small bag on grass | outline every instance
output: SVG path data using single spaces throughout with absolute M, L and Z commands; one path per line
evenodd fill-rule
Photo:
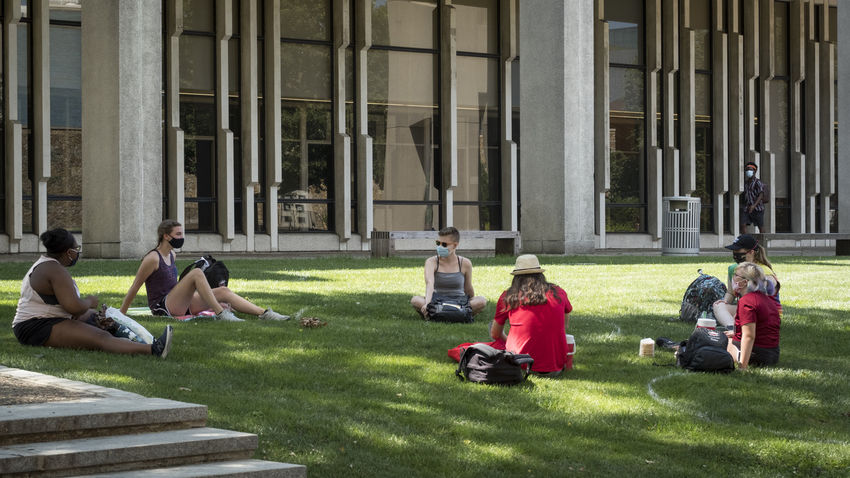
M 435 295 L 427 306 L 428 315 L 427 320 L 438 322 L 463 323 L 472 323 L 474 320 L 472 311 L 467 298 L 449 298 Z
M 714 330 L 698 327 L 692 334 L 689 339 L 681 344 L 676 356 L 678 366 L 687 370 L 720 373 L 729 373 L 734 371 L 734 360 L 727 350 L 728 338 L 722 333 Z
M 504 350 L 500 350 L 483 343 L 473 344 L 462 350 L 459 363 L 455 374 L 461 381 L 465 379 L 470 382 L 504 385 L 516 385 L 526 380 L 534 360 L 528 354 L 514 354 Z M 523 371 L 523 365 L 527 366 Z

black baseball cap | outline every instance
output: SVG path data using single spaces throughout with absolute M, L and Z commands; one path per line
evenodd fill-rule
M 742 234 L 737 237 L 733 243 L 724 247 L 731 250 L 744 249 L 749 250 L 747 251 L 753 250 L 757 247 L 758 241 L 752 236 L 748 234 Z

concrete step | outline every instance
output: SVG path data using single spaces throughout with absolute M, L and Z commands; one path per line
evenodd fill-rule
M 26 444 L 12 445 L 0 448 L 0 468 L 4 477 L 27 476 L 70 476 L 175 466 L 196 463 L 250 458 L 257 446 L 257 435 L 205 427 L 170 431 Z
M 255 460 L 240 460 L 234 461 L 195 464 L 176 467 L 149 469 L 93 475 L 86 475 L 82 478 L 108 477 L 113 478 L 139 478 L 156 477 L 179 478 L 206 477 L 237 478 L 248 477 L 291 478 L 306 478 L 306 467 L 302 465 Z
M 54 402 L 7 406 L 0 406 L 0 446 L 8 445 L 133 433 L 143 433 L 205 426 L 207 415 L 207 406 L 156 398 L 148 398 L 135 395 L 131 397 L 106 397 L 63 402 Z

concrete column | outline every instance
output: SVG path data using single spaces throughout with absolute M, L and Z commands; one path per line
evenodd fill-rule
M 838 170 L 838 179 L 835 190 L 838 194 L 838 225 L 840 233 L 850 233 L 850 92 L 850 51 L 850 28 L 846 27 L 850 22 L 850 6 L 843 2 L 837 9 L 837 24 L 845 27 L 839 28 L 837 42 L 843 47 L 838 50 L 838 89 L 842 94 L 837 95 L 839 130 L 839 143 L 838 148 L 839 156 L 837 164 Z
M 453 188 L 458 185 L 457 172 L 457 91 L 456 46 L 456 20 L 455 9 L 451 0 L 443 0 L 440 5 L 440 106 L 441 140 L 440 153 L 442 169 L 442 193 L 440 227 L 453 226 Z
M 356 23 L 355 58 L 355 97 L 356 107 L 355 129 L 357 136 L 357 199 L 358 230 L 363 244 L 370 240 L 373 227 L 373 152 L 372 139 L 368 134 L 368 69 L 367 54 L 372 45 L 371 36 L 371 0 L 355 0 L 356 9 L 355 18 Z
M 334 90 L 333 94 L 334 160 L 334 198 L 335 224 L 336 232 L 342 244 L 351 238 L 351 139 L 346 132 L 346 117 L 345 110 L 346 88 L 346 51 L 350 43 L 350 23 L 349 0 L 334 0 L 333 7 L 334 17 L 333 21 L 334 43 L 333 68 Z
M 743 21 L 740 12 L 740 1 L 746 0 L 729 0 L 727 13 L 728 17 L 729 75 L 729 155 L 728 168 L 729 180 L 728 185 L 730 208 L 729 212 L 730 227 L 734 237 L 738 235 L 740 200 L 739 192 L 743 190 L 744 180 L 743 170 L 746 144 L 745 139 L 745 128 L 746 124 L 744 102 L 745 92 L 744 69 L 744 37 L 742 33 Z M 719 239 L 723 241 L 723 235 L 719 233 Z
M 22 128 L 18 114 L 18 26 L 21 16 L 21 0 L 8 0 L 3 3 L 3 58 L 3 90 L 5 150 L 5 185 L 5 229 L 8 240 L 10 253 L 20 252 L 20 242 L 22 238 L 22 211 L 23 207 L 22 196 Z
M 523 0 L 520 18 L 521 98 L 521 134 L 523 146 L 523 162 L 521 176 L 521 224 L 523 248 L 526 252 L 562 254 L 588 252 L 594 250 L 593 219 L 590 213 L 594 205 L 593 171 L 593 0 L 559 2 L 540 0 Z
M 645 84 L 646 94 L 645 110 L 646 114 L 646 199 L 648 204 L 647 219 L 647 231 L 653 239 L 661 239 L 663 221 L 662 214 L 662 162 L 663 150 L 658 143 L 658 127 L 656 117 L 657 107 L 660 100 L 658 92 L 659 73 L 662 67 L 661 6 L 661 0 L 646 0 L 645 6 L 646 32 L 646 80 Z
M 216 183 L 218 231 L 222 238 L 223 250 L 229 251 L 231 242 L 235 237 L 234 204 L 234 183 L 233 179 L 234 167 L 233 135 L 229 125 L 229 51 L 228 44 L 232 34 L 232 0 L 216 0 L 215 8 L 216 14 L 216 39 L 215 43 L 216 69 L 215 73 L 216 77 L 215 99 L 216 105 L 216 154 L 217 160 Z
M 279 247 L 279 233 L 278 192 L 282 177 L 282 156 L 281 145 L 282 141 L 281 124 L 281 89 L 280 40 L 281 36 L 280 13 L 280 0 L 265 0 L 264 9 L 264 99 L 265 130 L 264 135 L 266 186 L 266 206 L 264 210 L 264 220 L 270 239 L 270 251 L 276 251 Z
M 768 202 L 765 206 L 764 215 L 764 230 L 759 232 L 775 233 L 775 193 L 776 189 L 775 179 L 774 156 L 771 145 L 772 132 L 770 127 L 772 105 L 770 91 L 775 72 L 774 50 L 775 36 L 774 30 L 775 18 L 774 0 L 760 0 L 759 14 L 758 18 L 759 24 L 760 71 L 759 82 L 761 89 L 760 96 L 759 129 L 761 140 L 761 146 L 758 177 L 770 185 Z
M 161 3 L 130 0 L 88 0 L 82 3 L 82 67 L 83 169 L 82 199 L 83 213 L 83 239 L 88 257 L 109 257 L 138 258 L 153 246 L 156 227 L 162 218 L 162 16 Z
M 805 83 L 806 95 L 806 119 L 805 124 L 806 146 L 805 155 L 806 159 L 805 170 L 806 231 L 810 233 L 816 232 L 816 197 L 820 192 L 820 43 L 815 35 L 816 27 L 815 2 L 809 2 L 805 5 L 808 10 L 808 34 L 806 40 L 806 79 Z
M 501 178 L 502 230 L 517 231 L 519 226 L 518 219 L 518 194 L 517 173 L 518 169 L 517 146 L 513 138 L 513 105 L 512 100 L 514 92 L 521 86 L 513 83 L 513 63 L 518 53 L 518 19 L 516 15 L 518 0 L 500 0 L 501 78 L 500 105 L 502 121 L 501 130 Z
M 802 140 L 804 132 L 804 127 L 801 120 L 802 104 L 802 82 L 805 78 L 805 37 L 803 0 L 792 0 L 789 11 L 790 65 L 790 103 L 789 113 L 791 133 L 790 142 L 790 150 L 788 174 L 791 184 L 789 201 L 791 206 L 791 226 L 792 232 L 799 233 L 805 232 L 805 218 L 806 208 L 805 185 L 806 181 L 805 158 L 802 149 Z
M 606 195 L 610 188 L 610 105 L 610 79 L 609 64 L 610 60 L 609 27 L 604 14 L 604 0 L 596 0 L 594 7 L 594 77 L 594 133 L 595 137 L 594 146 L 594 203 L 595 231 L 599 238 L 598 247 L 602 249 L 606 248 Z
M 184 160 L 184 133 L 180 126 L 179 40 L 183 30 L 183 0 L 168 0 L 165 5 L 166 11 L 166 60 L 165 64 L 166 72 L 166 139 L 167 183 L 166 187 L 168 202 L 166 216 L 185 224 L 185 183 Z
M 257 3 L 253 1 L 241 1 L 240 6 L 240 66 L 242 79 L 240 83 L 241 131 L 241 158 L 242 182 L 239 186 L 242 191 L 242 228 L 246 237 L 246 252 L 255 250 L 254 230 L 255 220 L 255 188 L 259 182 L 259 136 L 258 113 L 258 98 L 257 23 Z
M 30 2 L 32 17 L 32 56 L 31 60 L 33 113 L 30 122 L 33 138 L 32 143 L 33 153 L 31 157 L 34 172 L 32 180 L 33 208 L 34 212 L 33 231 L 37 236 L 47 230 L 47 183 L 51 175 L 50 86 L 50 60 L 49 7 L 48 0 L 36 0 Z M 43 247 L 39 243 L 39 250 Z
M 718 247 L 723 247 L 724 201 L 724 195 L 728 190 L 729 179 L 728 170 L 728 152 L 729 142 L 728 137 L 729 131 L 728 110 L 728 39 L 723 27 L 723 0 L 713 0 L 711 9 L 712 13 L 712 89 L 713 93 L 712 110 L 713 160 L 713 173 L 714 183 L 713 188 L 715 233 L 718 237 Z
M 663 31 L 662 56 L 662 79 L 663 83 L 662 98 L 658 99 L 662 102 L 662 117 L 663 153 L 663 196 L 679 196 L 680 173 L 679 154 L 675 139 L 676 89 L 675 77 L 679 69 L 679 5 L 678 0 L 663 0 L 661 27 Z
M 680 148 L 679 147 L 680 160 L 679 193 L 683 195 L 690 195 L 696 188 L 695 119 L 695 68 L 694 64 L 695 52 L 695 34 L 691 27 L 691 12 L 689 0 L 680 0 L 680 20 L 681 30 L 679 35 L 680 41 L 679 89 L 680 93 L 679 104 Z
M 756 125 L 755 120 L 760 114 L 756 107 L 756 87 L 759 83 L 760 62 L 759 33 L 760 28 L 759 19 L 759 4 L 757 0 L 745 0 L 744 5 L 743 29 L 744 37 L 744 80 L 745 136 L 746 142 L 744 162 L 754 162 L 758 164 L 760 160 L 760 154 L 756 147 L 756 143 L 758 131 Z M 740 209 L 733 211 L 733 217 L 730 218 L 732 230 L 734 236 L 746 231 L 739 231 L 739 225 Z M 746 200 L 742 197 L 743 189 L 743 180 L 738 190 L 732 193 L 738 200 L 739 207 Z
M 834 107 L 836 95 L 835 85 L 834 52 L 835 46 L 829 36 L 829 10 L 828 5 L 824 5 L 821 9 L 822 14 L 820 19 L 822 40 L 820 46 L 820 57 L 821 75 L 820 94 L 820 207 L 822 232 L 826 233 L 830 232 L 830 223 L 829 219 L 831 200 L 830 196 L 836 192 L 835 179 L 835 146 L 834 131 L 835 111 Z

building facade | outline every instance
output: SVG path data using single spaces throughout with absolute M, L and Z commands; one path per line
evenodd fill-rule
M 170 0 L 143 2 L 124 0 L 4 0 L 2 12 L 2 169 L 0 173 L 0 253 L 37 252 L 39 233 L 56 226 L 79 232 L 88 257 L 137 257 L 154 246 L 156 225 L 164 218 L 177 218 L 189 233 L 183 250 L 218 252 L 369 252 L 374 231 L 423 231 L 453 225 L 462 230 L 520 231 L 524 252 L 566 254 L 604 248 L 660 248 L 663 197 L 699 196 L 703 247 L 717 247 L 736 235 L 744 162 L 755 161 L 770 189 L 765 228 L 769 232 L 850 232 L 850 179 L 848 134 L 839 129 L 838 117 L 850 113 L 850 101 L 837 93 L 850 84 L 850 55 L 836 46 L 849 43 L 837 26 L 850 15 L 832 0 L 452 0 Z

